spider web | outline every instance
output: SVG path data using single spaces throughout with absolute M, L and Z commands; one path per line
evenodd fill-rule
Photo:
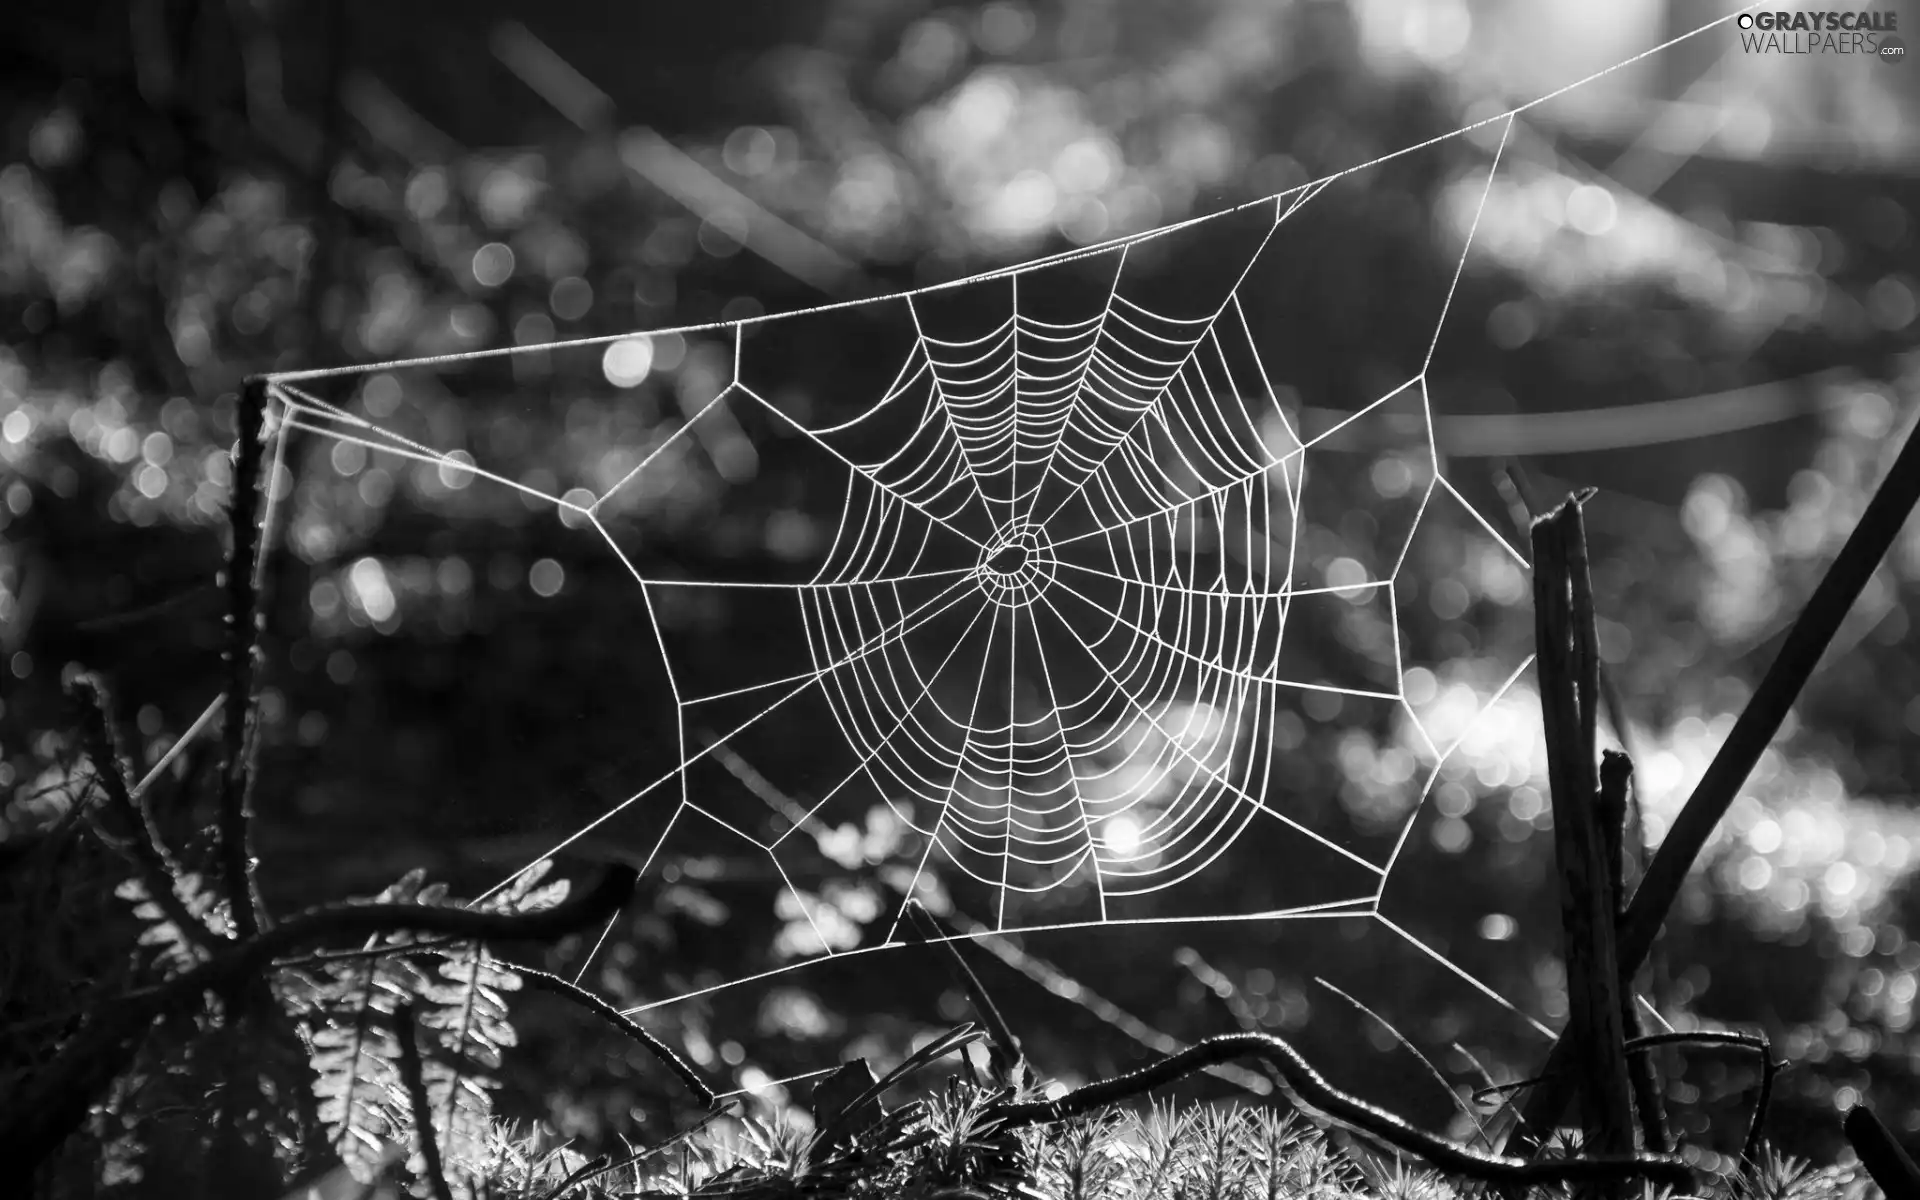
M 1549 96 L 1402 151 L 1228 211 L 936 287 L 756 319 L 270 377 L 281 425 L 485 482 L 550 510 L 619 559 L 672 698 L 678 760 L 538 855 L 544 859 L 637 808 L 654 814 L 642 874 L 661 872 L 684 845 L 717 837 L 765 858 L 813 939 L 776 970 L 650 1001 L 633 1013 L 807 966 L 900 946 L 907 899 L 977 914 L 994 931 L 1011 933 L 1179 921 L 1366 919 L 1382 924 L 1537 1028 L 1538 1024 L 1381 913 L 1380 902 L 1420 808 L 1415 799 L 1392 838 L 1356 841 L 1338 806 L 1291 794 L 1285 777 L 1290 728 L 1315 709 L 1360 721 L 1407 720 L 1422 751 L 1412 790 L 1424 799 L 1455 745 L 1436 744 L 1424 706 L 1407 695 L 1401 612 L 1422 531 L 1437 521 L 1475 527 L 1518 566 L 1526 562 L 1445 476 L 1433 444 L 1429 373 L 1515 118 Z M 668 336 L 704 340 L 703 370 L 680 380 L 685 420 L 612 479 L 541 487 L 317 394 L 335 379 Z M 1298 381 L 1317 352 L 1293 334 L 1323 229 L 1314 223 L 1394 169 L 1425 176 L 1478 155 L 1479 206 L 1438 301 L 1412 332 L 1383 328 L 1368 354 L 1398 373 L 1361 394 L 1303 381 L 1324 426 L 1308 429 Z M 824 537 L 792 538 L 767 578 L 712 578 L 660 564 L 632 516 L 659 501 L 654 478 L 697 459 L 750 494 L 770 459 L 836 514 Z M 792 367 L 831 344 L 890 368 L 883 385 L 808 404 L 787 386 Z M 893 909 L 850 923 L 796 879 L 878 878 Z M 1311 544 L 1315 530 L 1340 530 L 1353 477 L 1375 465 L 1370 537 L 1333 547 Z M 722 612 L 741 641 L 717 655 L 680 632 L 688 612 Z M 1194 882 L 1229 855 L 1254 872 L 1230 909 Z M 881 804 L 899 833 L 877 851 L 846 839 Z M 1484 712 L 1522 675 L 1529 657 L 1478 700 Z

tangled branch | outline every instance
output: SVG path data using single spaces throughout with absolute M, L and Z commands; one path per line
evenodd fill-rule
M 158 986 L 126 995 L 97 1011 L 55 1059 L 0 1110 L 0 1162 L 36 1164 L 52 1153 L 84 1120 L 95 1099 L 126 1069 L 149 1029 L 157 1022 L 191 1008 L 210 992 L 220 996 L 271 968 L 277 959 L 319 943 L 410 932 L 484 942 L 523 941 L 550 942 L 610 918 L 630 900 L 638 873 L 625 865 L 611 867 L 593 888 L 549 908 L 527 913 L 497 913 L 451 906 L 398 903 L 341 903 L 310 908 L 214 954 L 198 966 Z
M 1297 1106 L 1316 1110 L 1360 1134 L 1367 1135 L 1451 1173 L 1494 1184 L 1520 1186 L 1570 1182 L 1597 1182 L 1644 1178 L 1679 1188 L 1691 1188 L 1692 1176 L 1684 1161 L 1668 1155 L 1652 1155 L 1531 1161 L 1478 1151 L 1419 1130 L 1397 1115 L 1341 1091 L 1323 1079 L 1299 1053 L 1279 1037 L 1255 1032 L 1216 1036 L 1131 1073 L 1082 1087 L 1056 1100 L 1003 1105 L 996 1114 L 1006 1127 L 1053 1123 L 1091 1113 L 1222 1062 L 1255 1058 L 1273 1070 L 1282 1089 Z
M 1754 1051 L 1760 1068 L 1760 1078 L 1746 1136 L 1742 1143 L 1741 1161 L 1749 1166 L 1757 1162 L 1759 1143 L 1770 1104 L 1772 1088 L 1777 1073 L 1789 1064 L 1773 1059 L 1770 1042 L 1764 1035 L 1720 1030 L 1691 1030 L 1640 1036 L 1627 1040 L 1624 1050 L 1643 1061 L 1651 1049 L 1664 1045 L 1734 1046 Z M 1494 1098 L 1541 1085 L 1546 1081 L 1543 1076 L 1500 1085 L 1492 1085 L 1476 1090 L 1471 1097 L 1475 1103 L 1490 1103 Z

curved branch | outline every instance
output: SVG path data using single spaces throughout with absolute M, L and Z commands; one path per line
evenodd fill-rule
M 1116 1079 L 1088 1085 L 1055 1100 L 1006 1105 L 997 1110 L 997 1117 L 1008 1127 L 1057 1122 L 1100 1109 L 1213 1065 L 1234 1059 L 1255 1058 L 1273 1069 L 1294 1104 L 1316 1110 L 1359 1133 L 1370 1135 L 1445 1171 L 1496 1184 L 1530 1185 L 1574 1181 L 1608 1181 L 1642 1177 L 1681 1188 L 1692 1187 L 1691 1171 L 1681 1159 L 1663 1155 L 1531 1161 L 1485 1153 L 1442 1139 L 1416 1128 L 1397 1115 L 1360 1100 L 1331 1086 L 1292 1046 L 1270 1034 L 1244 1033 L 1218 1036 Z
M 1729 1045 L 1751 1050 L 1756 1053 L 1760 1069 L 1760 1077 L 1747 1133 L 1742 1145 L 1741 1162 L 1750 1167 L 1756 1163 L 1760 1139 L 1770 1104 L 1773 1082 L 1778 1070 L 1788 1064 L 1773 1060 L 1770 1041 L 1765 1035 L 1723 1030 L 1692 1030 L 1641 1036 L 1628 1042 L 1628 1050 L 1637 1052 L 1668 1044 Z
M 188 1008 L 209 991 L 223 993 L 271 968 L 275 959 L 315 943 L 335 939 L 356 939 L 407 931 L 481 941 L 552 941 L 612 917 L 630 899 L 639 874 L 631 866 L 611 866 L 593 888 L 550 908 L 523 914 L 504 914 L 447 906 L 396 903 L 348 903 L 314 907 L 242 942 L 160 986 L 127 996 L 100 1009 L 84 1030 L 0 1112 L 0 1162 L 34 1164 L 51 1154 L 86 1117 L 97 1096 L 123 1072 L 140 1037 L 157 1021 Z
M 630 899 L 639 874 L 630 865 L 610 866 L 595 886 L 552 907 L 528 913 L 506 914 L 454 906 L 401 903 L 342 903 L 319 906 L 288 916 L 284 921 L 177 981 L 187 985 L 194 976 L 207 975 L 195 988 L 204 990 L 317 942 L 367 937 L 404 931 L 479 941 L 552 941 L 614 915 Z
M 544 971 L 515 964 L 503 964 L 532 986 L 567 999 L 585 1008 L 646 1050 L 686 1085 L 703 1105 L 710 1107 L 716 1103 L 716 1096 L 694 1070 L 655 1036 L 600 998 L 561 977 Z

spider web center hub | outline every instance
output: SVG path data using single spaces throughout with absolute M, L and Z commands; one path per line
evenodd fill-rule
M 1051 540 L 1042 526 L 1022 524 L 1005 529 L 983 548 L 975 572 L 976 585 L 993 602 L 1004 607 L 1015 608 L 1029 606 L 1052 582 L 1060 567 Z

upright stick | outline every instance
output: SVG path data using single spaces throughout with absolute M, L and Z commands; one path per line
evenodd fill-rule
M 1632 759 L 1626 754 L 1608 749 L 1602 755 L 1597 803 L 1610 875 L 1609 888 L 1610 904 L 1618 919 L 1625 910 L 1622 848 L 1628 796 L 1633 774 Z M 1663 1093 L 1651 1053 L 1628 1055 L 1628 1073 L 1645 1148 L 1653 1153 L 1666 1153 L 1670 1148 L 1666 1127 Z M 1632 973 L 1623 973 L 1618 984 L 1623 1032 L 1630 1043 L 1644 1033 L 1641 1016 L 1636 1005 Z
M 226 665 L 228 674 L 227 703 L 224 718 L 219 820 L 219 862 L 235 930 L 242 941 L 259 931 L 259 906 L 253 878 L 254 857 L 251 841 L 251 801 L 257 713 L 253 695 L 259 619 L 255 578 L 259 484 L 265 449 L 261 437 L 267 402 L 266 381 L 256 377 L 245 381 L 236 417 L 237 439 L 233 460 L 229 508 L 231 541 L 226 572 L 228 599 Z
M 1695 859 L 1773 737 L 1843 621 L 1920 498 L 1920 438 L 1910 434 L 1851 535 L 1785 639 L 1782 648 L 1660 846 L 1637 889 L 1623 921 L 1617 945 L 1619 964 L 1625 974 L 1639 971 Z M 1515 1130 L 1554 1127 L 1565 1108 L 1573 1081 L 1564 1075 L 1574 1049 L 1587 1032 L 1576 1019 L 1570 1022 L 1548 1057 L 1540 1082 L 1529 1095 Z
M 1565 945 L 1565 963 L 1572 1025 L 1587 1031 L 1575 1051 L 1587 1151 L 1604 1155 L 1626 1154 L 1633 1149 L 1632 1117 L 1615 939 L 1615 868 L 1608 865 L 1607 850 L 1618 843 L 1607 836 L 1599 812 L 1594 756 L 1598 697 L 1596 638 L 1580 508 L 1581 497 L 1575 497 L 1534 522 L 1532 529 L 1537 660 L 1548 755 Z
M 1920 1168 L 1892 1136 L 1883 1123 L 1862 1103 L 1849 1110 L 1842 1124 L 1845 1134 L 1875 1182 L 1890 1200 L 1920 1200 Z

